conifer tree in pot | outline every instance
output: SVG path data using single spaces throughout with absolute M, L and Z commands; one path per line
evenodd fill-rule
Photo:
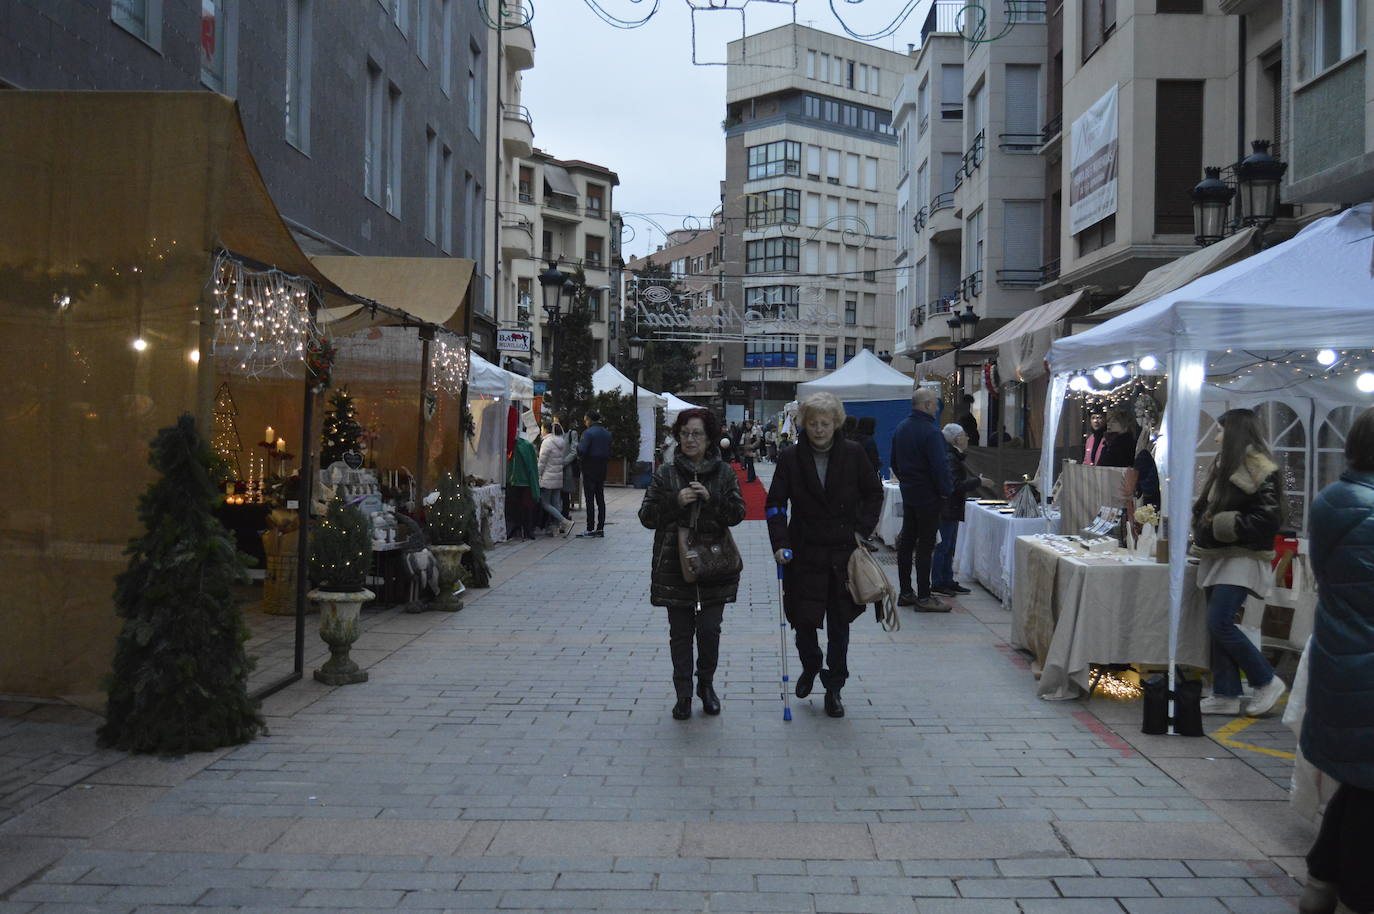
M 330 647 L 331 658 L 313 674 L 316 680 L 331 685 L 342 685 L 366 681 L 369 675 L 351 659 L 350 649 L 360 632 L 359 616 L 362 604 L 375 598 L 375 594 L 364 586 L 371 559 L 371 542 L 366 518 L 357 507 L 336 496 L 329 504 L 325 516 L 311 533 L 310 578 L 315 588 L 307 595 L 320 605 L 320 636 Z
M 246 576 L 233 537 L 212 514 L 220 494 L 219 461 L 198 435 L 192 415 L 182 415 L 175 426 L 162 429 L 152 442 L 150 462 L 161 475 L 140 498 L 138 514 L 146 533 L 130 541 L 128 569 L 116 579 L 115 610 L 124 619 L 107 684 L 108 697 L 106 721 L 97 734 L 101 745 L 136 752 L 174 755 L 248 742 L 266 726 L 246 688 L 252 664 L 243 647 L 248 635 L 233 589 Z
M 460 595 L 464 577 L 463 558 L 472 549 L 470 532 L 467 528 L 463 495 L 459 482 L 452 473 L 446 473 L 438 484 L 438 498 L 427 512 L 427 520 L 433 544 L 431 548 L 438 562 L 440 594 L 435 603 L 436 608 L 451 611 L 463 609 L 463 602 Z

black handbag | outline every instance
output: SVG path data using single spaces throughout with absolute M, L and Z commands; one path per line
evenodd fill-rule
M 696 529 L 700 506 L 699 502 L 692 505 L 690 522 L 678 527 L 678 551 L 683 579 L 688 583 L 707 584 L 736 577 L 743 571 L 743 560 L 728 527 L 718 533 L 710 534 L 702 533 Z

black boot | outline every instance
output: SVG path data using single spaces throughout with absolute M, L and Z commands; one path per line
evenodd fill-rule
M 845 716 L 845 710 L 840 698 L 840 692 L 837 690 L 830 690 L 828 689 L 825 694 L 824 703 L 825 711 L 827 715 L 833 718 L 840 718 Z
M 817 673 L 816 671 L 807 671 L 803 670 L 797 680 L 794 693 L 797 698 L 806 698 L 811 693 Z
M 678 698 L 672 710 L 672 715 L 675 720 L 686 720 L 690 718 L 691 714 L 691 700 L 690 695 Z
M 720 702 L 711 682 L 707 681 L 703 681 L 698 684 L 697 693 L 702 703 L 704 712 L 708 715 L 718 715 L 721 710 Z

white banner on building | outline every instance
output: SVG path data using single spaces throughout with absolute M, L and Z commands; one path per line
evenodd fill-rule
M 1072 142 L 1070 208 L 1071 234 L 1076 234 L 1116 212 L 1117 206 L 1119 142 L 1118 119 L 1118 88 L 1114 86 L 1072 124 Z

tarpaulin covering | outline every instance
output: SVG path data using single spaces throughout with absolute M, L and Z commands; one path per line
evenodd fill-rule
M 433 257 L 319 256 L 311 258 L 313 264 L 336 284 L 354 294 L 403 310 L 413 317 L 462 333 L 464 329 L 464 299 L 474 268 L 474 261 L 462 258 Z M 402 319 L 361 306 L 324 309 L 318 318 L 326 331 L 334 336 L 342 336 L 364 328 L 402 323 Z

